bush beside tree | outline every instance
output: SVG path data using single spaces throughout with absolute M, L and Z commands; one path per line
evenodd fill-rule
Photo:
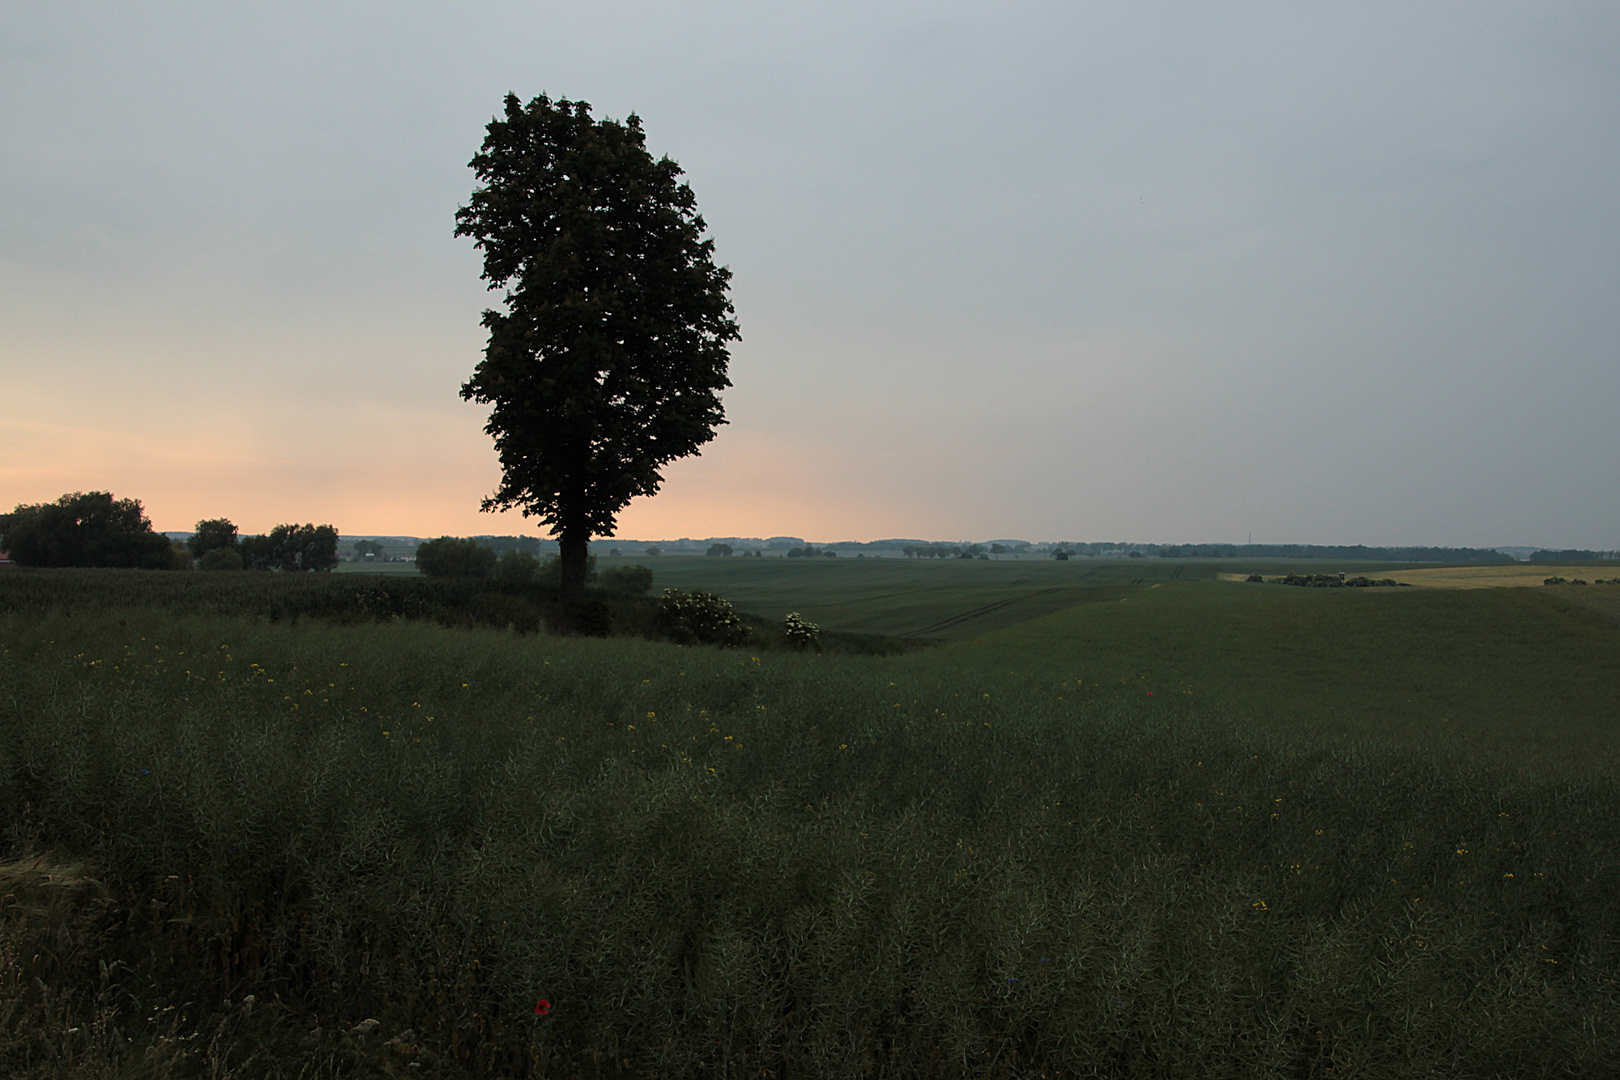
M 610 567 L 599 575 L 600 586 L 609 591 L 625 595 L 638 596 L 644 595 L 650 591 L 653 580 L 653 573 L 649 567 L 637 565 L 631 566 Z
M 435 577 L 468 577 L 473 578 L 490 576 L 499 558 L 493 549 L 482 546 L 472 539 L 444 536 L 418 545 L 416 553 L 416 565 L 420 573 Z
M 682 644 L 715 644 L 725 646 L 742 645 L 749 640 L 750 632 L 727 601 L 716 595 L 698 589 L 689 594 L 676 589 L 666 589 L 657 614 L 657 625 L 667 639 Z
M 541 562 L 530 552 L 514 549 L 509 549 L 500 555 L 493 567 L 493 576 L 500 580 L 527 583 L 535 580 L 541 568 Z

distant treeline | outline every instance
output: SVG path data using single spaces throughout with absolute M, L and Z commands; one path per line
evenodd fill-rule
M 1246 544 L 1242 545 L 1143 545 L 1139 547 L 1144 553 L 1167 558 L 1293 558 L 1356 561 L 1385 561 L 1409 563 L 1490 564 L 1512 561 L 1508 555 L 1492 549 L 1414 546 L 1408 547 L 1384 547 L 1321 545 Z
M 555 539 L 510 535 L 480 535 L 469 538 L 482 547 L 491 549 L 498 554 L 503 554 L 508 551 L 517 551 L 534 555 L 555 554 L 559 549 L 558 543 Z
M 1527 561 L 1534 563 L 1574 563 L 1620 560 L 1620 551 L 1594 551 L 1581 549 L 1547 550 L 1535 550 L 1529 557 Z
M 929 559 L 992 558 L 1016 556 L 1201 559 L 1308 559 L 1377 562 L 1468 564 L 1497 564 L 1513 560 L 1515 556 L 1498 549 L 1417 546 L 1375 547 L 1360 545 L 1262 544 L 1170 544 L 1060 541 L 1036 543 L 1011 539 L 984 543 L 891 539 L 813 544 L 799 537 L 727 538 L 660 540 L 654 549 L 649 541 L 603 537 L 592 542 L 592 550 L 609 554 L 720 555 L 728 548 L 734 553 L 796 557 L 867 554 Z M 543 536 L 481 535 L 465 538 L 500 555 L 513 550 L 543 557 L 558 553 L 557 540 Z M 1620 559 L 1620 552 L 1579 549 L 1538 549 L 1526 557 L 1529 562 L 1554 564 L 1599 562 Z M 397 547 L 413 538 L 393 538 Z M 379 555 L 384 544 L 376 543 Z

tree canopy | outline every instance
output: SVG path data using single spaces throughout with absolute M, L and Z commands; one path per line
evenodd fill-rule
M 492 407 L 485 430 L 494 440 L 504 473 L 499 488 L 481 504 L 485 510 L 517 509 L 546 523 L 559 540 L 564 603 L 582 598 L 589 537 L 613 534 L 618 513 L 632 498 L 657 493 L 664 464 L 699 451 L 725 420 L 718 393 L 728 386 L 729 342 L 740 337 L 726 289 L 731 273 L 713 263 L 713 243 L 677 163 L 650 155 L 640 121 L 633 113 L 623 122 L 592 119 L 588 103 L 539 96 L 526 105 L 510 93 L 471 164 L 481 184 L 457 215 L 456 235 L 473 237 L 484 258 L 483 276 L 491 289 L 506 288 L 504 311 L 485 311 L 486 353 L 461 391 L 462 397 Z
M 167 569 L 178 568 L 182 563 L 169 539 L 154 530 L 138 499 L 115 499 L 111 492 L 66 493 L 53 503 L 19 505 L 7 516 L 0 548 L 8 548 L 12 559 L 20 566 L 63 567 L 109 567 Z
M 258 570 L 279 570 L 287 572 L 314 571 L 330 571 L 338 565 L 339 532 L 332 525 L 294 524 L 279 524 L 267 535 L 246 537 L 239 541 L 238 548 L 246 568 Z
M 213 550 L 221 548 L 235 548 L 238 543 L 238 529 L 228 518 L 220 518 L 197 521 L 193 535 L 187 540 L 187 546 L 193 555 L 200 559 Z

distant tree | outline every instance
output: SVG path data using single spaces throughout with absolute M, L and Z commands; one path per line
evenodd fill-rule
M 560 596 L 566 608 L 583 603 L 588 543 L 593 535 L 612 535 L 617 514 L 633 497 L 656 494 L 664 464 L 699 451 L 725 419 L 718 392 L 729 386 L 727 342 L 740 338 L 727 292 L 729 271 L 713 264 L 713 244 L 677 163 L 649 155 L 640 119 L 594 121 L 587 103 L 538 96 L 526 105 L 510 93 L 472 162 L 480 185 L 457 215 L 456 235 L 473 237 L 484 255 L 483 277 L 492 289 L 508 286 L 505 312 L 485 311 L 482 322 L 490 332 L 484 358 L 461 390 L 463 398 L 493 406 L 485 429 L 494 439 L 504 473 L 500 487 L 482 503 L 485 511 L 515 508 L 548 524 L 560 541 Z
M 117 567 L 173 570 L 178 564 L 168 537 L 154 531 L 138 499 L 116 499 L 108 492 L 67 493 L 53 503 L 18 505 L 7 518 L 0 549 L 8 549 L 12 560 L 21 566 L 64 567 Z
M 620 557 L 621 553 L 620 549 L 616 548 L 612 548 L 609 552 L 610 557 Z
M 240 538 L 237 547 L 244 569 L 268 571 L 277 568 L 271 540 L 267 535 L 251 535 Z
M 999 556 L 1007 553 L 1007 547 L 999 543 L 991 544 L 989 550 L 991 555 L 999 557 Z
M 835 558 L 839 555 L 836 551 L 829 549 L 824 549 L 821 553 L 823 557 L 831 558 Z
M 1071 557 L 1069 552 L 1067 550 L 1059 549 L 1053 552 L 1053 559 L 1060 561 L 1066 561 Z
M 351 546 L 352 551 L 358 556 L 362 558 L 368 555 L 378 559 L 383 556 L 385 548 L 381 541 L 372 539 L 361 539 L 354 542 Z
M 195 530 L 185 543 L 192 555 L 200 559 L 210 551 L 220 548 L 235 548 L 238 542 L 238 529 L 228 518 L 220 518 L 198 521 L 195 526 Z
M 710 545 L 706 553 L 707 556 L 730 556 L 734 553 L 732 546 L 724 543 L 715 543 Z
M 645 550 L 645 554 L 650 557 L 659 557 L 662 553 L 660 548 L 656 546 L 650 546 Z
M 331 571 L 338 563 L 337 548 L 340 535 L 334 526 L 279 524 L 268 535 L 244 537 L 237 544 L 246 569 L 291 572 Z
M 483 546 L 471 539 L 445 536 L 419 544 L 416 553 L 417 570 L 424 575 L 438 577 L 486 577 L 494 570 L 498 557 L 493 549 Z
M 279 542 L 283 569 L 310 572 L 329 572 L 339 564 L 337 551 L 339 539 L 338 529 L 329 524 L 317 526 L 307 523 L 303 525 L 280 525 L 270 534 Z

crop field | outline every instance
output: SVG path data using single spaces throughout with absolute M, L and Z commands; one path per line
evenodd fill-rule
M 1305 560 L 1225 561 L 1194 562 L 1154 558 L 1014 561 L 867 559 L 667 557 L 600 559 L 599 566 L 639 564 L 653 568 L 659 588 L 706 589 L 730 599 L 738 609 L 773 619 L 793 610 L 826 627 L 855 632 L 934 638 L 974 637 L 1077 605 L 1117 598 L 1119 588 L 1166 582 L 1214 579 L 1221 573 L 1281 575 L 1293 572 L 1326 572 L 1327 565 Z M 1332 571 L 1377 572 L 1396 564 L 1331 563 Z
M 340 574 L 389 575 L 418 575 L 419 572 L 414 562 L 345 562 L 339 564 L 333 572 Z
M 662 587 L 711 588 L 763 619 L 794 609 L 829 626 L 946 639 L 894 655 L 674 646 L 633 637 L 577 638 L 503 628 L 524 597 L 473 583 L 130 572 L 0 574 L 0 1074 L 9 1077 L 1204 1077 L 1605 1076 L 1620 1059 L 1620 628 L 1598 608 L 1620 588 L 1324 590 L 1218 581 L 1231 564 L 927 562 L 648 559 Z
M 1590 580 L 1620 577 L 1620 563 L 1596 563 L 1560 565 L 1514 563 L 1496 566 L 1436 567 L 1416 569 L 1401 569 L 1379 575 L 1416 586 L 1434 588 L 1485 588 L 1543 586 L 1545 579 L 1552 577 Z

